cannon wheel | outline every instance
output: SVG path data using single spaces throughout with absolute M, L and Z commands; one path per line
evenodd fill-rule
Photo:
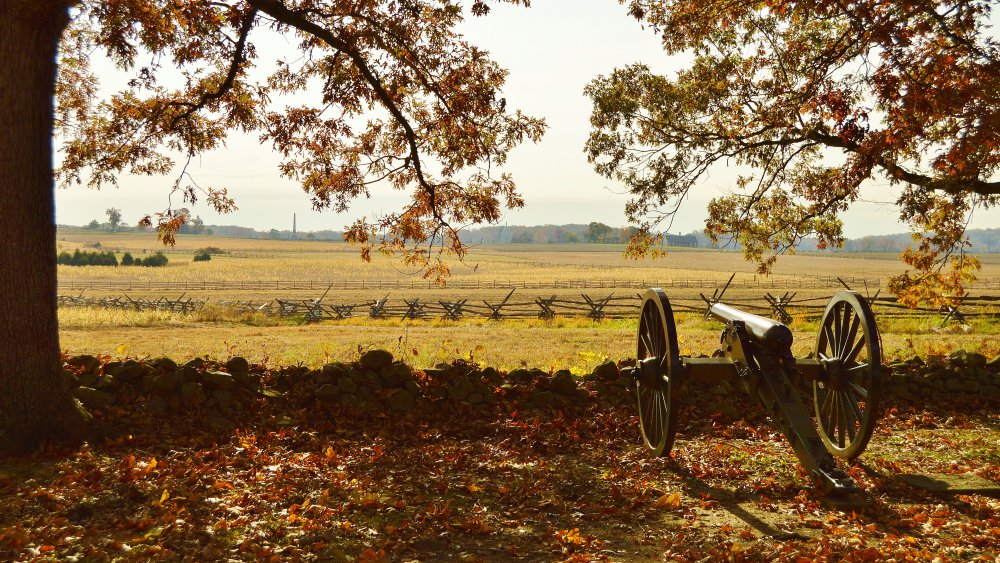
M 644 442 L 654 456 L 665 456 L 669 454 L 675 439 L 677 427 L 677 378 L 681 370 L 675 322 L 669 301 L 663 289 L 653 288 L 644 293 L 638 329 L 638 338 L 636 390 L 639 409 L 640 428 Z M 646 361 L 646 366 L 643 370 L 643 360 L 655 359 L 654 363 Z
M 813 396 L 820 434 L 828 451 L 834 456 L 851 459 L 860 455 L 867 446 L 880 413 L 879 407 L 883 384 L 881 368 L 881 342 L 874 316 L 867 301 L 857 292 L 841 291 L 832 298 L 823 315 L 816 347 L 816 357 L 826 365 L 827 380 L 813 382 Z

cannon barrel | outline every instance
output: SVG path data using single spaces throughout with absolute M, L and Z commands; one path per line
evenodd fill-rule
M 742 311 L 733 307 L 720 303 L 714 303 L 709 310 L 709 315 L 717 320 L 724 322 L 735 321 L 742 321 L 751 337 L 756 343 L 773 352 L 788 350 L 793 342 L 793 336 L 791 330 L 785 325 L 777 321 Z

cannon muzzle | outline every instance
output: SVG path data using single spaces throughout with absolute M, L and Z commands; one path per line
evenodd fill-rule
M 772 352 L 777 352 L 789 350 L 793 341 L 792 331 L 785 325 L 777 321 L 742 311 L 733 307 L 720 303 L 714 303 L 709 309 L 708 315 L 722 322 L 739 321 L 743 322 L 750 337 L 759 345 Z

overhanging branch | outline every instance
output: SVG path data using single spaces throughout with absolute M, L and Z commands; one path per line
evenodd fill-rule
M 300 30 L 322 40 L 330 46 L 347 54 L 366 81 L 371 86 L 379 100 L 403 129 L 410 152 L 410 157 L 419 185 L 428 193 L 432 216 L 441 224 L 451 228 L 447 221 L 442 217 L 437 207 L 435 187 L 428 182 L 423 174 L 417 142 L 417 136 L 408 120 L 386 90 L 365 59 L 355 46 L 337 37 L 327 29 L 303 17 L 301 13 L 290 10 L 279 0 L 248 0 L 251 5 L 282 23 Z
M 202 93 L 197 102 L 177 102 L 177 104 L 187 108 L 184 112 L 175 117 L 171 123 L 171 128 L 175 127 L 178 122 L 189 117 L 201 109 L 210 102 L 222 98 L 233 86 L 240 69 L 245 60 L 245 49 L 248 36 L 257 14 L 257 7 L 250 9 L 244 18 L 241 26 L 238 39 L 235 46 L 233 58 L 230 64 L 226 77 L 215 91 Z
M 955 194 L 962 192 L 971 192 L 983 195 L 1000 195 L 1000 181 L 988 182 L 976 179 L 936 179 L 926 175 L 907 170 L 895 162 L 880 155 L 875 155 L 872 159 L 873 163 L 883 170 L 892 178 L 925 188 Z M 824 133 L 814 130 L 805 132 L 807 138 L 831 147 L 841 148 L 851 153 L 862 154 L 863 150 L 859 144 L 845 140 L 838 136 Z

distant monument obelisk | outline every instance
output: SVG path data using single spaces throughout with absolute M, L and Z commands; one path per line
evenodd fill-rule
M 293 226 L 291 239 L 292 238 L 293 240 L 297 240 L 297 236 L 296 215 L 297 214 L 293 213 Z

